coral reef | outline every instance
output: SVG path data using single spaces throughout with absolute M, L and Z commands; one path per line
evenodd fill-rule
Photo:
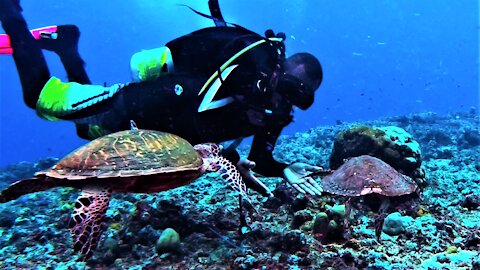
M 180 237 L 179 235 L 174 229 L 170 228 L 166 228 L 162 233 L 156 244 L 156 249 L 157 253 L 161 254 L 169 252 L 175 252 L 179 249 L 180 245 Z M 147 237 L 142 237 L 141 235 L 141 238 L 147 238 L 151 234 L 147 232 Z M 151 227 L 148 231 L 152 231 Z
M 371 214 L 359 210 L 350 221 L 351 236 L 348 240 L 343 238 L 343 222 L 345 198 L 332 195 L 316 197 L 299 194 L 279 178 L 261 178 L 276 196 L 269 199 L 251 191 L 250 195 L 259 214 L 247 207 L 250 230 L 243 235 L 239 233 L 238 198 L 213 174 L 205 176 L 187 186 L 156 194 L 114 194 L 107 212 L 107 228 L 93 257 L 85 263 L 72 251 L 72 240 L 67 227 L 73 202 L 79 193 L 75 190 L 62 188 L 27 195 L 6 204 L 0 204 L 0 269 L 480 269 L 480 212 L 478 195 L 480 191 L 480 147 L 478 140 L 479 117 L 469 112 L 441 116 L 430 113 L 410 115 L 360 123 L 347 123 L 334 126 L 313 128 L 306 132 L 280 138 L 274 153 L 276 158 L 285 162 L 301 161 L 327 167 L 336 135 L 355 126 L 381 127 L 396 126 L 406 130 L 422 147 L 422 165 L 426 172 L 426 182 L 419 210 L 407 211 L 400 207 L 387 217 L 383 226 L 382 241 L 378 242 L 375 237 L 374 220 Z M 29 177 L 40 165 L 23 163 L 17 166 L 11 166 L 1 171 L 3 186 L 7 185 L 17 177 Z M 157 252 L 157 243 L 168 227 L 178 232 L 178 242 L 173 236 L 175 249 Z M 240 153 L 246 156 L 246 148 Z
M 360 126 L 354 126 L 340 132 L 336 135 L 329 165 L 331 169 L 336 169 L 342 165 L 346 159 L 363 155 L 368 155 L 376 157 L 384 161 L 400 172 L 413 178 L 420 186 L 424 186 L 425 180 L 425 174 L 421 167 L 422 163 L 420 145 L 408 132 L 401 128 L 396 126 L 384 126 L 380 127 Z

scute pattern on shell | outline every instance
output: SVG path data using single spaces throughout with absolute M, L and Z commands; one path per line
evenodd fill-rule
M 334 194 L 346 196 L 360 196 L 373 193 L 388 196 L 398 196 L 410 194 L 416 191 L 417 186 L 413 179 L 398 172 L 392 167 L 380 159 L 366 155 L 352 158 L 347 161 L 332 174 L 325 177 L 322 181 L 324 191 Z
M 87 144 L 75 150 L 60 161 L 50 170 L 38 173 L 57 178 L 65 178 L 73 180 L 97 177 L 99 178 L 124 177 L 155 174 L 197 169 L 202 165 L 202 160 L 191 144 L 187 141 L 173 134 L 156 131 L 146 130 L 128 130 L 110 134 L 94 140 Z

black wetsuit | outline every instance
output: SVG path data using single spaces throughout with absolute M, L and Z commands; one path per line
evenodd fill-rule
M 235 27 L 213 27 L 200 30 L 174 40 L 165 45 L 171 50 L 176 72 L 162 76 L 157 80 L 129 84 L 123 88 L 111 102 L 107 111 L 98 118 L 97 124 L 111 131 L 129 129 L 129 119 L 133 119 L 140 128 L 170 132 L 185 138 L 193 144 L 205 142 L 220 142 L 254 135 L 253 144 L 248 158 L 258 164 L 253 170 L 266 176 L 282 176 L 282 171 L 288 165 L 274 161 L 272 155 L 275 143 L 283 128 L 291 122 L 292 105 L 277 94 L 270 87 L 273 74 L 284 57 L 283 42 L 266 42 L 247 52 L 232 63 L 239 65 L 224 81 L 215 99 L 234 97 L 234 102 L 223 107 L 201 112 L 197 111 L 204 95 L 198 95 L 199 91 L 209 77 L 226 61 L 237 52 L 254 42 L 265 38 L 246 29 Z M 176 86 L 181 86 L 183 92 L 178 95 L 175 91 Z
M 174 40 L 166 44 L 171 50 L 176 71 L 165 75 L 156 80 L 129 84 L 111 99 L 92 106 L 81 113 L 96 114 L 94 123 L 112 132 L 129 128 L 130 120 L 134 120 L 140 128 L 170 132 L 185 138 L 193 144 L 207 142 L 219 142 L 254 135 L 252 147 L 248 158 L 257 164 L 253 170 L 266 176 L 282 176 L 282 171 L 287 165 L 274 160 L 272 154 L 277 139 L 283 128 L 291 122 L 292 105 L 273 90 L 275 83 L 272 77 L 284 59 L 284 48 L 282 42 L 266 42 L 245 53 L 233 63 L 239 65 L 223 83 L 215 98 L 233 97 L 235 101 L 223 107 L 202 112 L 196 112 L 204 95 L 197 96 L 199 91 L 209 77 L 230 57 L 253 42 L 265 38 L 241 27 L 214 27 L 200 30 Z M 13 19 L 2 19 L 2 24 L 7 34 L 9 34 L 27 105 L 33 107 L 43 86 L 51 76 L 40 50 L 45 44 L 39 46 L 30 35 L 23 19 Z M 89 80 L 85 73 L 82 61 L 76 50 L 60 56 L 71 81 L 88 84 Z M 183 91 L 180 95 L 173 90 L 180 85 Z M 239 158 L 235 151 L 229 158 L 234 159 Z M 80 124 L 79 128 L 84 129 L 86 124 Z M 72 119 L 83 115 L 72 115 Z

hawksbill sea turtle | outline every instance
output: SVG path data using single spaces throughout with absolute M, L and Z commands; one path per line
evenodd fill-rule
M 188 184 L 207 172 L 219 172 L 222 179 L 228 182 L 233 189 L 239 192 L 241 197 L 246 197 L 246 186 L 235 166 L 229 161 L 220 155 L 220 146 L 212 143 L 200 144 L 193 146 L 187 141 L 178 136 L 163 132 L 137 129 L 132 122 L 132 130 L 121 131 L 98 138 L 73 151 L 48 170 L 37 172 L 33 178 L 18 181 L 0 193 L 0 203 L 12 201 L 23 195 L 58 187 L 69 187 L 81 189 L 82 193 L 77 199 L 69 225 L 74 241 L 74 251 L 82 253 L 85 260 L 91 256 L 98 242 L 103 231 L 103 221 L 108 207 L 112 192 L 129 193 L 155 193 L 168 190 Z
M 345 206 L 345 211 L 344 228 L 347 230 L 349 226 L 349 218 L 353 204 L 358 204 L 363 198 L 365 202 L 375 202 L 379 200 L 380 204 L 375 219 L 375 233 L 378 241 L 380 239 L 384 220 L 393 202 L 405 202 L 420 197 L 418 185 L 413 179 L 400 173 L 388 164 L 380 159 L 367 155 L 355 157 L 349 159 L 335 171 L 329 170 L 320 170 L 309 175 L 311 177 L 323 177 L 320 185 L 325 193 L 349 197 Z M 346 231 L 345 235 L 349 236 L 350 232 Z

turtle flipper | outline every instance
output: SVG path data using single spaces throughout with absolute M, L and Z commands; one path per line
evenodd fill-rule
M 377 241 L 380 241 L 383 227 L 384 221 L 388 213 L 389 212 L 387 212 L 390 206 L 390 201 L 388 197 L 382 199 L 382 202 L 375 218 L 374 224 Z
M 234 190 L 238 192 L 242 195 L 246 196 L 247 190 L 246 186 L 241 177 L 240 173 L 236 168 L 230 161 L 223 157 L 219 156 L 217 160 L 217 164 L 219 168 L 218 173 L 220 173 L 222 179 L 224 179 Z
M 69 227 L 72 233 L 74 240 L 74 251 L 79 252 L 85 256 L 85 259 L 91 256 L 99 240 L 103 230 L 102 227 L 106 211 L 108 207 L 111 194 L 111 190 L 106 186 L 94 185 L 83 186 L 82 194 L 78 197 Z
M 44 191 L 55 187 L 62 186 L 67 186 L 66 180 L 60 179 L 46 178 L 42 176 L 37 176 L 32 178 L 21 180 L 14 183 L 6 189 L 0 193 L 0 203 L 5 203 L 14 200 L 23 195 L 24 195 L 36 192 Z
M 207 172 L 216 172 L 220 173 L 221 177 L 236 191 L 243 197 L 247 199 L 252 206 L 253 204 L 249 199 L 247 195 L 247 190 L 245 182 L 244 182 L 240 173 L 234 164 L 224 157 L 220 155 L 221 150 L 221 146 L 217 144 L 213 143 L 195 144 L 194 148 L 200 155 L 204 161 L 205 168 L 203 170 Z
M 236 191 L 244 198 L 253 206 L 253 204 L 249 198 L 247 194 L 247 188 L 245 183 L 242 178 L 240 173 L 237 169 L 235 165 L 225 158 L 221 156 L 217 156 L 217 164 L 219 168 L 218 172 L 220 173 L 222 179 L 223 179 Z

